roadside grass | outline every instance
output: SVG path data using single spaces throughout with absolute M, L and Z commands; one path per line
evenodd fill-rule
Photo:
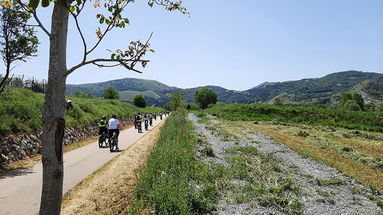
M 324 109 L 314 108 L 294 107 L 278 106 L 262 104 L 225 104 L 219 103 L 205 110 L 206 113 L 225 119 L 236 121 L 240 120 L 245 121 L 252 121 L 256 120 L 263 121 L 286 122 L 293 123 L 310 124 L 326 126 L 333 126 L 351 129 L 356 129 L 383 132 L 383 113 L 377 112 L 347 111 L 340 109 Z
M 254 129 L 270 136 L 276 141 L 285 145 L 297 152 L 305 156 L 311 157 L 317 160 L 337 169 L 345 174 L 373 187 L 383 192 L 383 173 L 381 165 L 382 159 L 382 154 L 376 154 L 375 148 L 383 147 L 383 143 L 367 139 L 363 140 L 359 139 L 353 140 L 359 143 L 355 145 L 350 144 L 351 138 L 347 138 L 333 137 L 348 131 L 345 129 L 335 132 L 337 130 L 320 127 L 311 128 L 311 130 L 307 127 L 305 131 L 311 135 L 307 137 L 302 137 L 297 135 L 297 131 L 303 128 L 299 125 L 287 125 L 283 126 L 266 123 L 261 123 L 255 124 L 248 122 L 235 122 L 238 127 Z M 381 138 L 382 134 L 372 132 L 367 134 Z
M 41 112 L 43 107 L 44 95 L 40 93 L 35 93 L 29 90 L 23 89 L 16 89 L 7 87 L 5 91 L 0 96 L 0 118 L 2 119 L 2 123 L 0 123 L 0 137 L 10 134 L 26 133 L 38 131 L 42 129 Z M 115 100 L 109 100 L 101 98 L 88 98 L 72 96 L 67 96 L 67 98 L 72 100 L 73 108 L 71 109 L 65 114 L 66 126 L 71 127 L 78 127 L 97 123 L 103 115 L 109 117 L 113 114 L 116 114 L 118 118 L 131 118 L 136 112 L 159 112 L 164 110 L 158 107 L 149 107 L 140 109 L 132 105 Z
M 161 131 L 161 134 L 157 143 L 150 155 L 145 167 L 143 171 L 140 175 L 138 184 L 135 192 L 138 199 L 143 200 L 148 207 L 153 208 L 156 214 L 198 214 L 210 212 L 214 209 L 214 204 L 217 200 L 216 190 L 213 178 L 218 177 L 219 171 L 210 171 L 212 167 L 201 162 L 195 161 L 195 150 L 196 138 L 192 135 L 193 129 L 191 122 L 186 119 L 187 111 L 176 111 L 167 120 Z

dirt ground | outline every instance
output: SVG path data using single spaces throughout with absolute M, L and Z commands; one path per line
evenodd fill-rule
M 75 187 L 66 194 L 63 201 L 62 214 L 120 214 L 125 214 L 129 212 L 130 208 L 136 204 L 134 200 L 133 194 L 140 170 L 141 170 L 152 148 L 155 144 L 160 133 L 163 122 L 155 128 L 126 150 L 120 155 L 109 162 Z

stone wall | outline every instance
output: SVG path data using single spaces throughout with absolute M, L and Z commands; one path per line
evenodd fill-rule
M 39 138 L 40 132 L 38 133 L 27 134 L 11 135 L 7 136 L 0 139 L 0 166 L 4 164 L 10 163 L 15 161 L 24 159 L 28 157 L 33 156 L 41 152 L 41 142 Z M 89 125 L 84 127 L 76 128 L 66 128 L 64 135 L 64 145 L 66 145 L 81 141 L 89 137 L 98 135 L 98 125 Z M 119 120 L 123 126 L 134 123 L 131 119 Z

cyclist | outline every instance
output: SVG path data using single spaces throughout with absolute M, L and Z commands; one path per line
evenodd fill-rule
M 153 113 L 154 120 L 157 120 L 157 113 L 155 113 L 157 112 Z
M 153 121 L 153 115 L 151 112 L 149 115 L 149 122 L 150 126 L 153 126 L 153 123 L 152 125 Z
M 145 130 L 148 130 L 148 122 L 149 118 L 148 120 L 148 114 L 146 113 L 145 112 L 144 116 Z
M 159 113 L 160 117 L 160 120 L 164 119 L 163 118 L 163 113 L 161 112 Z
M 116 148 L 117 152 L 119 150 L 118 145 L 119 128 L 120 125 L 118 120 L 115 114 L 113 114 L 111 119 L 108 122 L 107 127 L 109 130 L 109 144 L 111 144 L 111 139 L 113 135 L 113 133 L 116 133 Z
M 106 135 L 108 133 L 108 129 L 106 128 L 107 124 L 106 116 L 102 116 L 102 118 L 99 125 L 99 130 L 98 134 L 100 135 L 100 145 L 99 145 L 101 148 L 103 141 L 107 138 Z
M 139 112 L 135 117 L 135 126 L 138 130 L 138 133 L 142 133 L 142 118 L 143 118 L 141 114 Z

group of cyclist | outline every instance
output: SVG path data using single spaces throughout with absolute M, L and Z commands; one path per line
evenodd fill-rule
M 108 147 L 109 145 L 111 153 L 114 150 L 118 151 L 118 141 L 119 131 L 121 127 L 120 123 L 115 115 L 113 114 L 111 119 L 107 120 L 106 116 L 102 116 L 99 126 L 99 146 L 100 148 L 104 146 Z M 169 110 L 164 112 L 156 113 L 143 113 L 145 114 L 137 113 L 134 117 L 134 123 L 135 127 L 138 131 L 138 133 L 142 133 L 142 122 L 144 122 L 145 130 L 148 132 L 149 126 L 153 126 L 153 119 L 156 120 L 158 116 L 162 121 L 164 115 L 165 116 L 170 114 Z
M 102 118 L 99 125 L 99 136 L 100 134 L 99 143 L 99 147 L 103 147 L 102 146 L 104 143 L 106 145 L 104 146 L 112 146 L 112 141 L 115 145 L 115 150 L 119 151 L 118 145 L 118 141 L 119 131 L 121 128 L 121 126 L 118 119 L 117 119 L 116 115 L 113 114 L 111 120 L 110 118 L 107 122 L 106 117 L 107 116 L 102 116 Z M 111 152 L 114 148 L 110 147 Z M 114 138 L 116 139 L 111 139 Z

